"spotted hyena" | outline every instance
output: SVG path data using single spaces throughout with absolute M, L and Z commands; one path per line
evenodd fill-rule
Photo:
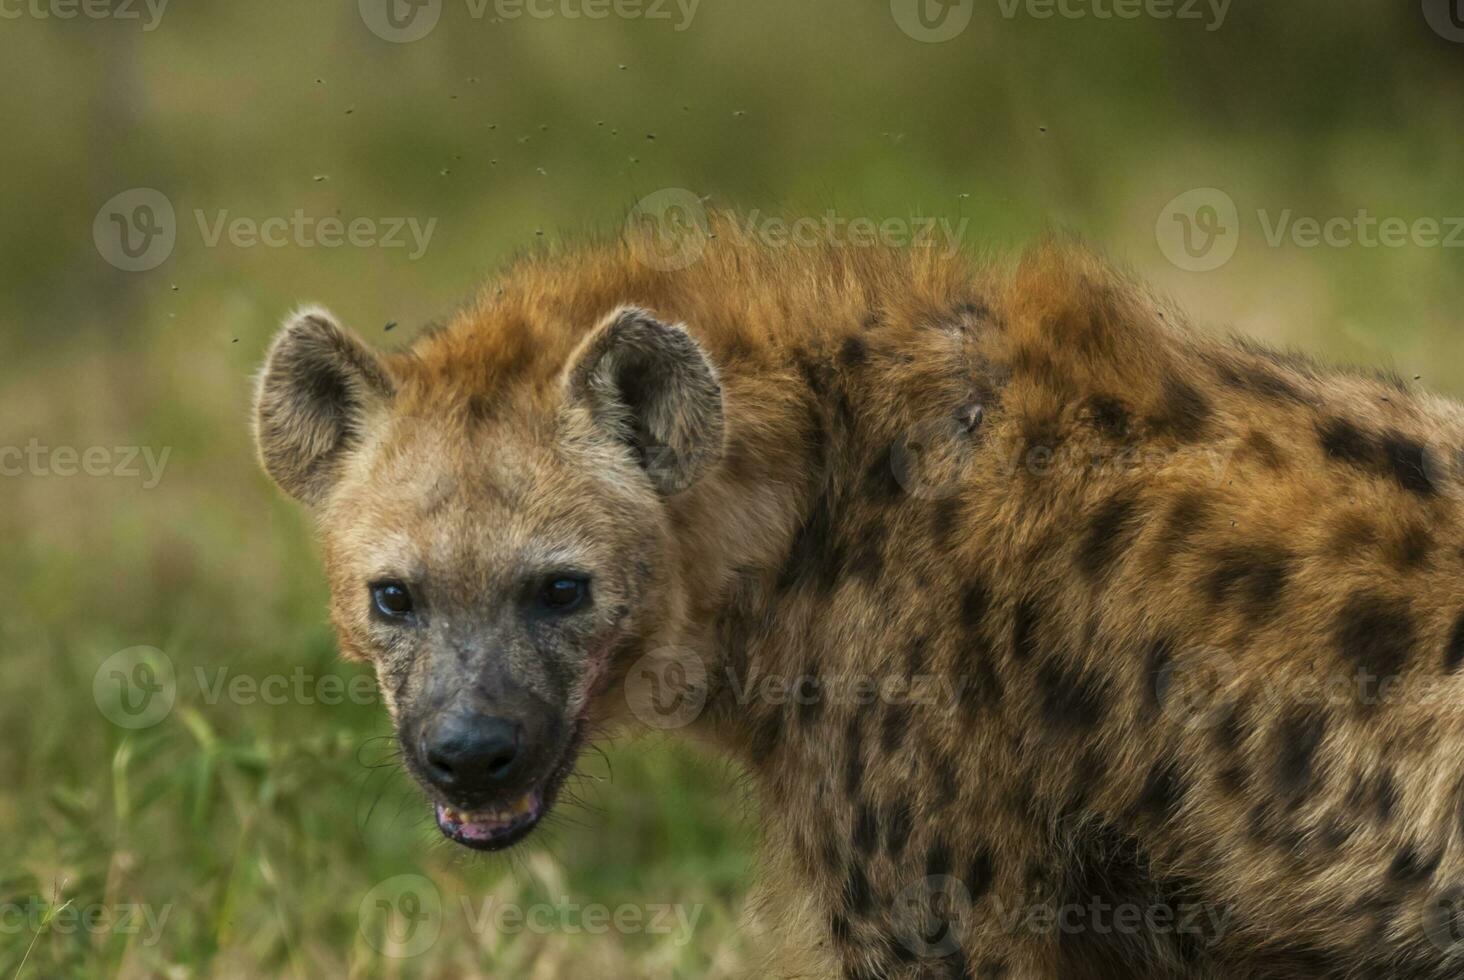
M 374 664 L 410 768 L 448 838 L 487 851 L 516 844 L 548 814 L 590 736 L 622 721 L 672 721 L 742 760 L 759 792 L 763 872 L 755 912 L 778 933 L 767 973 L 797 977 L 1141 978 L 1464 977 L 1464 782 L 1464 529 L 1460 497 L 1464 411 L 1395 378 L 1327 370 L 1306 359 L 1208 335 L 1087 253 L 1055 245 L 989 267 L 926 250 L 768 248 L 719 234 L 687 268 L 665 272 L 631 239 L 518 261 L 449 324 L 398 353 L 376 354 L 318 309 L 299 313 L 273 343 L 258 388 L 256 431 L 264 469 L 317 517 L 342 651 Z

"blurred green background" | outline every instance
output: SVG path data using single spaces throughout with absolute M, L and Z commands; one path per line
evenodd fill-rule
M 1009 251 L 1052 229 L 1084 237 L 1176 297 L 1200 321 L 1397 372 L 1448 393 L 1463 391 L 1460 249 L 1418 242 L 1396 246 L 1271 244 L 1265 225 L 1298 217 L 1447 218 L 1464 215 L 1464 29 L 1451 30 L 1446 3 L 1235 0 L 1223 16 L 1103 18 L 1113 0 L 1069 0 L 1071 16 L 1040 17 L 1046 4 L 989 0 L 916 10 L 914 0 L 708 0 L 615 6 L 560 0 L 535 9 L 450 0 L 386 14 L 385 0 L 154 5 L 0 0 L 0 447 L 104 447 L 169 452 L 156 486 L 141 475 L 64 476 L 60 459 L 1 476 L 0 975 L 170 977 L 743 977 L 755 952 L 737 924 L 753 863 L 756 811 L 729 765 L 660 740 L 626 742 L 585 760 L 582 800 L 510 859 L 477 857 L 440 841 L 418 796 L 395 769 L 385 712 L 368 697 L 333 706 L 321 678 L 362 674 L 336 662 L 308 523 L 257 472 L 246 428 L 250 377 L 279 319 L 298 302 L 320 301 L 385 348 L 450 314 L 483 275 L 519 252 L 565 236 L 616 231 L 637 199 L 663 188 L 687 188 L 721 206 L 843 217 L 964 219 L 962 245 L 974 253 Z M 212 235 L 219 223 L 296 215 L 434 224 L 425 249 L 320 244 L 291 232 L 279 247 Z M 1168 201 L 1199 187 L 1234 203 L 1233 258 L 1205 272 L 1162 248 Z M 120 663 L 124 678 L 174 677 L 172 710 L 145 728 L 114 724 L 100 705 Z M 140 235 L 167 215 L 137 211 L 141 187 L 159 192 L 173 210 L 172 243 L 147 271 L 124 271 L 114 213 Z M 574 906 L 695 909 L 695 929 L 593 931 Z M 429 878 L 437 938 L 419 951 L 402 922 L 375 913 L 400 897 L 401 874 Z M 512 930 L 478 924 L 484 901 L 549 906 L 548 928 Z M 287 677 L 304 676 L 282 699 L 217 694 L 219 679 Z M 160 649 L 142 669 L 126 649 Z

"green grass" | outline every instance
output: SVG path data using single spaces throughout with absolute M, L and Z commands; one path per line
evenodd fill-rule
M 582 800 L 510 858 L 482 858 L 443 843 L 393 760 L 385 712 L 376 704 L 240 703 L 208 696 L 219 674 L 358 678 L 359 668 L 336 663 L 308 522 L 257 473 L 247 435 L 249 379 L 279 318 L 303 300 L 327 303 L 374 342 L 393 347 L 452 311 L 484 274 L 516 252 L 565 234 L 615 228 L 631 203 L 660 187 L 686 187 L 724 204 L 796 213 L 967 219 L 969 251 L 1010 250 L 1052 229 L 1088 238 L 1182 301 L 1201 321 L 1395 370 L 1445 391 L 1464 391 L 1458 314 L 1464 299 L 1458 249 L 1268 248 L 1256 211 L 1443 217 L 1459 213 L 1464 49 L 1430 34 L 1412 3 L 1236 4 L 1218 32 L 1180 23 L 1004 19 L 987 3 L 957 40 L 924 45 L 899 32 L 884 1 L 703 0 L 690 28 L 631 20 L 471 20 L 450 0 L 438 31 L 416 44 L 389 45 L 364 30 L 353 2 L 174 5 L 151 34 L 117 22 L 0 20 L 0 173 L 0 446 L 169 447 L 169 465 L 154 489 L 131 477 L 0 476 L 0 977 L 736 977 L 755 955 L 737 926 L 753 865 L 756 813 L 727 764 L 665 740 L 628 741 L 586 758 Z M 195 218 L 288 216 L 298 208 L 313 216 L 436 219 L 434 237 L 421 260 L 391 249 L 209 246 Z M 1163 204 L 1191 187 L 1222 187 L 1248 220 L 1235 259 L 1210 274 L 1183 272 L 1163 259 L 1153 229 Z M 100 259 L 90 232 L 101 202 L 132 186 L 163 190 L 178 211 L 178 246 L 157 270 L 125 274 Z M 177 672 L 176 704 L 158 725 L 130 732 L 105 718 L 93 697 L 94 674 L 113 653 L 140 645 L 164 650 Z M 441 902 L 436 942 L 410 958 L 383 954 L 373 889 L 402 875 L 425 875 Z M 566 904 L 617 909 L 667 905 L 700 910 L 690 937 L 635 928 L 593 933 Z M 552 909 L 542 930 L 481 929 L 474 913 L 486 901 Z M 71 915 L 146 907 L 161 932 L 74 926 Z

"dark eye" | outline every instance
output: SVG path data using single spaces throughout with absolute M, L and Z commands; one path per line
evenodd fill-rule
M 581 605 L 588 596 L 588 580 L 568 575 L 557 575 L 547 579 L 540 592 L 539 601 L 543 608 L 556 613 L 563 613 L 571 611 Z
M 414 605 L 410 591 L 401 582 L 379 582 L 371 586 L 372 599 L 375 612 L 380 616 L 393 621 L 405 619 L 413 612 Z

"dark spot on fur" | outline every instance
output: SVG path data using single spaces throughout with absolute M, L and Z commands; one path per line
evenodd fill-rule
M 1215 566 L 1207 578 L 1205 587 L 1209 600 L 1215 604 L 1238 602 L 1246 619 L 1253 623 L 1264 622 L 1273 616 L 1278 609 L 1289 576 L 1291 556 L 1278 549 L 1263 546 L 1226 548 L 1216 556 Z
M 1242 748 L 1246 735 L 1246 725 L 1244 719 L 1244 713 L 1240 705 L 1233 705 L 1222 714 L 1215 729 L 1214 735 L 1216 746 L 1226 753 L 1236 753 Z
M 855 826 L 853 838 L 856 849 L 861 853 L 867 855 L 872 854 L 878 844 L 879 836 L 878 816 L 875 807 L 866 801 L 859 806 Z
M 958 528 L 963 502 L 959 495 L 939 499 L 931 507 L 931 529 L 935 544 L 945 550 L 949 550 L 955 542 L 953 538 Z
M 969 865 L 965 883 L 972 902 L 977 901 L 990 891 L 995 879 L 995 860 L 992 851 L 983 845 L 978 845 Z
M 1142 681 L 1141 695 L 1150 718 L 1157 716 L 1162 709 L 1171 678 L 1170 674 L 1173 661 L 1173 641 L 1168 637 L 1159 637 L 1150 646 L 1146 658 Z
M 832 592 L 839 582 L 844 564 L 843 546 L 834 532 L 831 503 L 825 497 L 816 502 L 796 534 L 778 581 L 778 591 L 787 591 L 798 586 L 808 586 L 824 594 Z
M 848 921 L 843 914 L 836 913 L 832 916 L 831 923 L 831 932 L 836 942 L 842 944 L 847 943 L 850 937 L 850 929 Z
M 898 858 L 902 853 L 909 840 L 913 828 L 912 815 L 909 803 L 904 801 L 890 805 L 887 811 L 885 839 L 885 849 L 891 858 Z
M 1205 525 L 1211 506 L 1203 495 L 1194 491 L 1187 491 L 1175 498 L 1164 519 L 1157 541 L 1155 556 L 1159 565 L 1163 566 L 1172 555 L 1185 546 L 1194 532 Z
M 1185 785 L 1175 762 L 1166 761 L 1155 764 L 1148 774 L 1136 804 L 1138 811 L 1162 819 L 1170 819 L 1176 814 L 1185 793 Z
M 884 544 L 889 525 L 887 520 L 874 520 L 868 523 L 859 536 L 848 563 L 848 572 L 867 585 L 875 584 L 882 578 L 885 566 Z
M 1464 612 L 1460 612 L 1457 616 L 1452 627 L 1444 652 L 1444 667 L 1447 672 L 1455 672 L 1464 662 Z
M 1042 666 L 1039 675 L 1043 716 L 1049 727 L 1059 731 L 1081 731 L 1093 728 L 1102 720 L 1106 706 L 1104 689 L 1093 677 L 1085 675 L 1054 660 L 1050 660 Z
M 1398 433 L 1388 433 L 1382 440 L 1384 456 L 1392 476 L 1404 489 L 1424 497 L 1434 496 L 1437 492 L 1428 474 L 1427 450 L 1423 445 Z
M 1351 422 L 1341 419 L 1332 419 L 1321 424 L 1319 436 L 1322 449 L 1328 457 L 1361 468 L 1371 469 L 1375 463 L 1377 452 L 1376 442 Z
M 924 674 L 926 670 L 926 654 L 930 639 L 929 634 L 917 634 L 912 640 L 907 650 L 906 667 L 907 676 L 912 679 Z
M 1086 406 L 1090 420 L 1099 433 L 1111 440 L 1122 441 L 1128 436 L 1130 422 L 1130 417 L 1126 406 L 1118 399 L 1103 395 L 1095 395 L 1088 399 Z
M 957 694 L 963 715 L 968 723 L 975 723 L 980 717 L 984 709 L 993 708 L 1001 702 L 1004 692 L 1003 686 L 990 661 L 990 650 L 983 648 L 968 655 L 971 661 L 969 669 L 958 675 L 957 680 L 959 687 Z
M 1410 660 L 1415 641 L 1415 627 L 1407 608 L 1403 603 L 1368 592 L 1355 592 L 1350 596 L 1337 618 L 1335 626 L 1335 639 L 1344 659 L 1360 671 L 1358 696 L 1363 704 L 1372 704 L 1382 692 L 1382 687 L 1399 676 Z
M 1208 402 L 1196 388 L 1181 379 L 1170 377 L 1165 380 L 1158 410 L 1150 419 L 1150 424 L 1157 432 L 1171 436 L 1181 442 L 1193 442 L 1201 438 L 1207 430 L 1212 411 Z
M 990 595 L 984 583 L 979 580 L 974 580 L 968 584 L 962 597 L 961 614 L 963 624 L 968 632 L 978 630 L 983 623 L 990 604 Z
M 949 875 L 951 870 L 951 856 L 948 844 L 944 839 L 937 837 L 930 846 L 927 852 L 925 867 L 925 877 L 932 877 Z
M 1325 721 L 1320 715 L 1299 711 L 1284 719 L 1278 727 L 1275 735 L 1274 781 L 1277 792 L 1294 806 L 1302 801 L 1311 789 L 1315 773 L 1315 756 L 1325 734 Z
M 1421 523 L 1411 523 L 1401 532 L 1393 545 L 1391 559 L 1394 565 L 1404 571 L 1418 569 L 1426 564 L 1434 544 L 1433 534 L 1427 526 Z
M 852 798 L 857 798 L 862 780 L 863 772 L 860 720 L 860 714 L 851 715 L 846 728 L 846 742 L 845 793 Z
M 1037 648 L 1037 633 L 1039 621 L 1039 612 L 1037 602 L 1033 597 L 1025 597 L 1018 602 L 1013 614 L 1012 637 L 1013 657 L 1020 662 L 1030 660 Z
M 1392 819 L 1396 810 L 1399 792 L 1397 784 L 1391 772 L 1385 771 L 1378 776 L 1374 786 L 1373 796 L 1374 812 L 1379 824 L 1384 825 L 1388 824 Z
M 862 338 L 851 335 L 844 340 L 838 355 L 840 363 L 846 367 L 856 367 L 865 363 L 868 355 L 867 346 Z
M 784 717 L 780 706 L 775 705 L 763 713 L 756 725 L 752 746 L 753 757 L 760 760 L 767 760 L 776 752 L 781 742 Z
M 1257 430 L 1251 430 L 1245 438 L 1244 447 L 1245 451 L 1270 469 L 1275 470 L 1282 468 L 1284 461 L 1280 450 L 1272 439 L 1264 432 Z
M 866 472 L 864 482 L 864 494 L 872 503 L 882 506 L 896 503 L 904 499 L 903 489 L 897 477 L 889 448 L 876 454 L 875 459 Z
M 904 701 L 888 704 L 885 710 L 881 730 L 881 747 L 884 753 L 893 754 L 899 749 L 906 732 L 910 727 L 912 722 L 910 705 Z
M 1261 366 L 1239 362 L 1222 362 L 1217 368 L 1218 377 L 1225 386 L 1275 400 L 1303 403 L 1307 401 L 1306 396 L 1287 379 Z
M 935 791 L 932 801 L 933 808 L 937 810 L 944 809 L 957 799 L 959 791 L 959 783 L 954 765 L 945 753 L 938 751 L 930 751 L 927 756 L 930 769 L 930 781 Z
M 794 693 L 798 706 L 798 716 L 800 724 L 811 727 L 817 723 L 822 713 L 824 697 L 823 685 L 816 666 L 811 664 L 797 680 Z
M 1090 578 L 1096 578 L 1104 574 L 1128 544 L 1138 527 L 1135 501 L 1129 495 L 1117 494 L 1106 501 L 1091 518 L 1079 549 L 1078 562 L 1081 569 Z
M 1422 858 L 1412 844 L 1405 846 L 1398 851 L 1388 869 L 1387 878 L 1390 882 L 1404 886 L 1413 886 L 1423 883 L 1432 877 L 1442 858 L 1442 851 L 1430 858 Z

